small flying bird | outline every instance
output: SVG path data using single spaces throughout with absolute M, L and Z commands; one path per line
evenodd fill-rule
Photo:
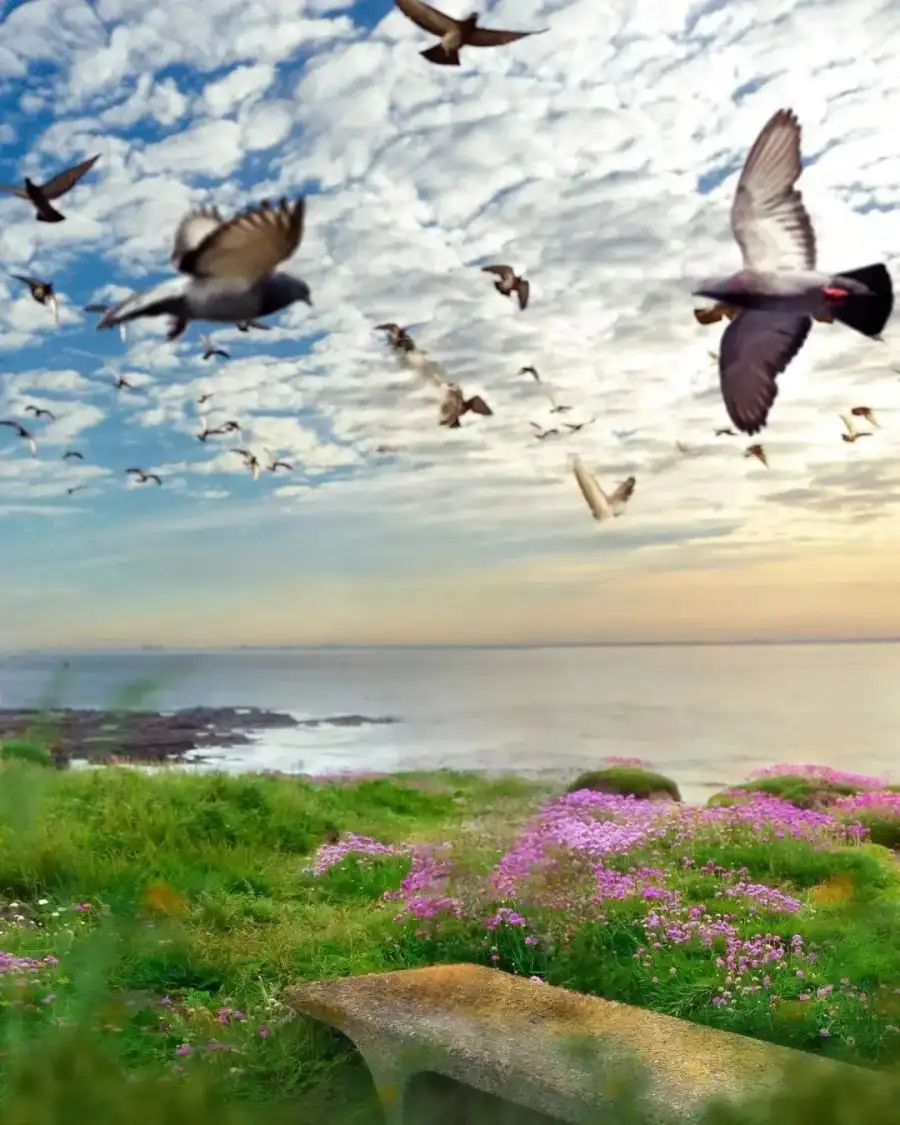
M 716 428 L 714 436 L 719 437 L 727 436 L 732 437 L 737 437 L 738 435 L 731 427 L 727 427 Z
M 421 0 L 395 0 L 397 8 L 408 18 L 420 28 L 440 38 L 437 44 L 419 53 L 431 63 L 439 65 L 460 66 L 459 50 L 464 46 L 481 47 L 494 47 L 508 44 L 538 32 L 510 31 L 478 27 L 478 14 L 472 14 L 462 19 L 451 17 Z
M 230 358 L 230 353 L 225 349 L 214 345 L 211 339 L 208 335 L 203 335 L 200 339 L 204 349 L 202 357 L 203 360 L 208 360 L 216 356 L 226 359 Z
M 226 431 L 222 428 L 211 428 L 205 424 L 204 427 L 196 436 L 198 440 L 205 443 L 208 437 L 211 436 L 223 435 Z
M 197 405 L 201 406 L 208 402 L 211 398 L 214 392 L 206 392 L 197 397 Z
M 624 443 L 636 435 L 639 431 L 636 429 L 618 430 L 613 430 L 611 431 L 614 437 L 618 440 Z
M 53 283 L 32 277 L 13 273 L 10 276 L 28 286 L 34 301 L 50 308 L 53 313 L 56 324 L 59 325 L 59 302 L 54 290 Z
M 67 460 L 74 459 L 83 461 L 84 459 L 83 454 L 76 450 L 67 450 L 62 456 L 62 460 Z
M 110 311 L 113 306 L 103 303 L 93 303 L 84 307 L 82 311 L 94 314 L 104 314 Z M 127 342 L 127 326 L 123 323 L 118 326 L 120 335 L 123 342 Z
M 482 268 L 482 272 L 487 272 L 495 275 L 500 279 L 493 283 L 496 291 L 503 295 L 508 297 L 515 293 L 521 310 L 525 310 L 528 304 L 530 295 L 530 284 L 528 280 L 515 274 L 514 270 L 508 265 L 491 265 Z
M 239 331 L 246 333 L 252 328 L 259 330 L 270 330 L 271 326 L 254 319 L 236 322 L 236 326 Z
M 241 456 L 244 460 L 245 467 L 249 469 L 254 480 L 258 479 L 260 471 L 260 464 L 256 455 L 249 451 L 244 449 L 234 449 L 231 451 Z
M 231 433 L 241 433 L 241 425 L 236 421 L 230 420 L 221 424 L 219 428 L 220 432 L 224 434 Z
M 592 424 L 596 421 L 596 417 L 583 421 L 579 423 L 573 423 L 563 422 L 564 426 L 572 433 L 580 432 L 584 428 Z
M 376 326 L 375 331 L 386 331 L 388 334 L 388 344 L 394 351 L 401 352 L 411 352 L 415 350 L 415 342 L 405 329 L 394 323 L 393 322 L 381 324 Z
M 586 467 L 579 456 L 572 460 L 573 473 L 594 520 L 601 521 L 621 516 L 636 487 L 636 477 L 630 476 L 617 486 L 608 496 L 601 487 L 594 476 Z
M 35 419 L 46 418 L 50 420 L 55 420 L 56 416 L 51 410 L 38 407 L 31 404 L 25 406 L 24 412 L 32 414 Z
M 143 484 L 152 481 L 161 486 L 162 482 L 160 477 L 155 473 L 146 471 L 140 468 L 133 467 L 125 469 L 126 475 L 132 475 L 138 484 Z
M 130 296 L 104 315 L 96 327 L 101 330 L 142 317 L 169 316 L 168 341 L 178 338 L 193 319 L 228 324 L 245 323 L 276 313 L 299 300 L 312 305 L 308 283 L 276 267 L 291 257 L 300 245 L 304 231 L 305 199 L 301 196 L 291 203 L 285 197 L 275 205 L 264 201 L 224 220 L 216 207 L 197 207 L 182 218 L 174 234 L 171 262 L 183 276 Z
M 6 426 L 12 428 L 16 433 L 18 437 L 26 441 L 32 456 L 36 456 L 37 451 L 36 442 L 32 434 L 23 426 L 19 422 L 12 420 L 1 420 L 0 426 Z
M 850 412 L 851 416 L 864 418 L 869 424 L 880 429 L 880 424 L 876 419 L 874 411 L 870 407 L 864 406 L 854 406 Z
M 460 418 L 465 414 L 470 412 L 483 416 L 492 416 L 493 412 L 482 397 L 478 394 L 466 399 L 459 385 L 452 383 L 446 383 L 439 409 L 439 425 L 451 428 L 460 428 Z
M 553 392 L 546 385 L 541 378 L 536 368 L 532 366 L 525 366 L 520 369 L 519 374 L 530 374 L 538 384 L 539 383 L 551 404 L 551 408 L 550 413 L 560 414 L 571 410 L 571 407 L 566 405 L 560 405 Z
M 744 452 L 744 458 L 755 458 L 761 462 L 765 467 L 769 467 L 766 453 L 762 444 L 752 444 Z
M 67 488 L 67 494 L 71 496 L 78 491 L 88 488 L 87 484 L 78 484 Z
M 278 459 L 272 459 L 270 463 L 266 467 L 267 471 L 276 472 L 280 467 L 287 471 L 292 471 L 292 464 Z
M 69 192 L 93 166 L 101 155 L 96 155 L 59 173 L 43 185 L 37 185 L 26 176 L 23 187 L 0 184 L 0 190 L 28 200 L 34 205 L 38 222 L 62 222 L 66 217 L 50 204 Z
M 123 389 L 134 390 L 138 389 L 123 376 L 118 375 L 115 377 L 114 390 L 117 392 Z
M 551 436 L 558 435 L 560 431 L 556 428 L 543 429 L 538 423 L 530 422 L 529 424 L 535 431 L 535 438 L 538 440 L 543 440 Z
M 676 440 L 675 445 L 678 452 L 684 455 L 686 455 L 692 452 L 692 447 L 688 444 L 680 440 Z
M 800 191 L 794 187 L 802 171 L 800 124 L 792 110 L 780 109 L 768 120 L 751 149 L 741 173 L 731 211 L 731 230 L 742 252 L 743 268 L 732 276 L 702 281 L 692 293 L 741 309 L 722 335 L 718 360 L 722 394 L 729 417 L 740 431 L 753 435 L 764 427 L 778 392 L 777 378 L 797 355 L 809 335 L 814 317 L 830 316 L 867 337 L 879 336 L 892 312 L 894 300 L 890 275 L 882 263 L 832 274 L 816 270 L 816 237 Z
M 858 430 L 854 422 L 852 415 L 842 414 L 840 416 L 844 426 L 844 431 L 841 435 L 842 440 L 847 443 L 853 443 L 859 438 L 866 436 L 873 436 L 871 431 L 864 431 Z

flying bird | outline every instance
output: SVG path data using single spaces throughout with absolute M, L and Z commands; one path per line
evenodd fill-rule
M 859 438 L 866 436 L 873 436 L 871 431 L 862 431 L 856 428 L 852 415 L 842 414 L 840 416 L 844 426 L 844 431 L 841 435 L 842 440 L 847 443 L 853 443 Z
M 203 360 L 208 360 L 216 356 L 226 359 L 230 358 L 230 353 L 225 349 L 214 345 L 211 339 L 208 335 L 203 335 L 200 339 L 204 349 L 202 357 Z
M 715 429 L 715 437 L 721 437 L 726 436 L 733 437 L 739 436 L 731 427 L 722 427 Z
M 76 450 L 67 450 L 62 456 L 62 460 L 66 460 L 75 459 L 83 461 L 84 459 L 83 454 Z
M 394 351 L 401 352 L 411 352 L 415 350 L 415 342 L 405 329 L 394 323 L 390 322 L 382 324 L 376 326 L 375 331 L 384 331 L 388 333 L 388 344 Z
M 539 32 L 510 31 L 478 27 L 478 14 L 473 14 L 461 19 L 449 16 L 421 0 L 395 0 L 397 8 L 416 25 L 427 32 L 439 37 L 437 45 L 419 52 L 423 57 L 436 65 L 460 66 L 459 52 L 463 46 L 482 47 L 493 47 L 505 45 Z
M 30 404 L 25 406 L 24 412 L 32 414 L 35 419 L 46 418 L 51 420 L 55 420 L 55 415 L 51 410 L 38 407 Z
M 241 425 L 236 421 L 230 420 L 221 424 L 219 428 L 220 432 L 224 434 L 231 433 L 241 433 Z
M 460 418 L 465 414 L 470 412 L 483 416 L 492 416 L 493 412 L 483 398 L 477 394 L 467 399 L 459 386 L 453 383 L 447 383 L 440 403 L 439 412 L 439 425 L 451 428 L 460 428 Z
M 801 128 L 793 111 L 782 108 L 771 117 L 752 146 L 739 179 L 731 212 L 731 230 L 742 252 L 743 268 L 732 276 L 702 281 L 692 293 L 741 309 L 722 334 L 718 361 L 722 394 L 729 417 L 741 432 L 753 435 L 764 427 L 778 392 L 777 376 L 782 373 L 804 345 L 815 317 L 830 316 L 865 336 L 879 336 L 893 309 L 893 290 L 889 273 L 882 263 L 833 274 L 816 270 L 816 237 L 800 191 L 794 187 L 801 173 Z
M 0 190 L 30 201 L 34 205 L 38 222 L 62 222 L 66 217 L 52 206 L 52 202 L 60 198 L 71 190 L 78 182 L 93 166 L 101 155 L 97 154 L 90 158 L 61 172 L 42 185 L 37 185 L 26 176 L 23 187 L 0 184 Z
M 26 441 L 32 456 L 36 456 L 37 451 L 36 442 L 32 434 L 20 423 L 14 420 L 1 420 L 0 425 L 12 428 L 16 433 L 18 437 Z
M 287 471 L 291 471 L 293 466 L 289 463 L 273 457 L 270 462 L 266 467 L 267 471 L 276 472 L 280 467 Z
M 56 324 L 59 325 L 59 302 L 54 290 L 53 283 L 32 277 L 13 273 L 10 276 L 28 286 L 32 297 L 36 302 L 48 307 L 52 310 Z
M 621 515 L 636 486 L 636 477 L 630 476 L 617 486 L 608 496 L 601 487 L 594 476 L 586 467 L 579 456 L 572 460 L 573 473 L 583 496 L 594 519 L 601 522 Z
M 132 475 L 138 484 L 143 484 L 152 481 L 161 486 L 162 482 L 160 477 L 155 473 L 146 471 L 140 468 L 133 467 L 125 469 L 126 475 Z
M 520 369 L 519 374 L 530 374 L 536 382 L 540 385 L 551 404 L 551 408 L 550 413 L 562 413 L 570 411 L 572 407 L 565 405 L 560 405 L 553 392 L 546 385 L 541 378 L 536 368 L 532 366 L 525 366 Z
M 113 306 L 103 303 L 93 303 L 84 307 L 82 311 L 94 314 L 104 314 L 110 311 Z M 120 336 L 123 342 L 127 342 L 127 326 L 123 323 L 118 325 Z
M 241 456 L 244 460 L 245 467 L 249 469 L 254 480 L 258 479 L 260 471 L 260 464 L 257 456 L 248 450 L 235 448 L 231 451 Z
M 535 430 L 535 438 L 538 440 L 543 440 L 551 436 L 558 435 L 560 431 L 556 428 L 543 429 L 538 423 L 530 422 L 530 426 Z
M 225 220 L 216 207 L 198 207 L 183 217 L 175 233 L 170 261 L 183 276 L 131 296 L 105 314 L 96 327 L 101 330 L 142 317 L 170 316 L 167 340 L 179 338 L 193 319 L 233 324 L 274 314 L 299 300 L 312 305 L 308 283 L 275 267 L 292 256 L 303 238 L 306 201 L 301 196 L 292 203 L 283 197 L 275 206 L 264 201 Z
M 114 388 L 117 392 L 123 389 L 136 390 L 136 387 L 123 376 L 117 375 L 115 378 Z
M 564 426 L 572 433 L 580 432 L 584 428 L 592 424 L 596 421 L 596 417 L 583 421 L 579 423 L 573 423 L 563 422 Z
M 66 491 L 68 495 L 72 495 L 78 491 L 88 488 L 87 484 L 80 484 L 68 487 Z
M 197 405 L 201 406 L 208 402 L 211 399 L 213 392 L 207 392 L 201 394 L 197 399 Z
M 206 425 L 203 428 L 196 436 L 198 440 L 205 443 L 209 436 L 215 436 L 224 434 L 226 431 L 221 428 L 211 428 Z
M 482 272 L 487 272 L 497 276 L 500 279 L 494 282 L 494 286 L 497 292 L 508 297 L 515 293 L 521 310 L 526 309 L 530 295 L 530 284 L 528 280 L 517 275 L 509 265 L 491 265 L 482 267 Z
M 761 462 L 765 467 L 769 467 L 766 453 L 762 444 L 752 444 L 744 451 L 744 458 L 755 458 Z
M 850 412 L 851 416 L 864 418 L 869 424 L 880 429 L 880 424 L 876 419 L 874 411 L 870 407 L 864 406 L 854 406 Z
M 718 303 L 712 307 L 703 309 L 694 309 L 694 316 L 699 324 L 704 325 L 720 322 L 724 317 L 731 321 L 738 315 L 740 309 L 722 303 Z M 816 315 L 812 318 L 821 323 L 834 323 L 834 318 L 829 312 L 820 315 Z M 714 353 L 709 353 L 717 360 L 718 356 Z

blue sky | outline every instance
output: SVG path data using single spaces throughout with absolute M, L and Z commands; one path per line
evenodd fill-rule
M 808 168 L 801 181 L 827 267 L 895 260 L 900 249 L 900 161 L 890 129 L 900 87 L 889 47 L 898 17 L 887 1 L 676 5 L 523 0 L 485 6 L 485 24 L 548 31 L 500 50 L 466 50 L 460 69 L 432 67 L 418 55 L 430 40 L 384 1 L 335 6 L 314 0 L 212 0 L 196 11 L 167 0 L 150 9 L 134 0 L 32 0 L 0 6 L 0 178 L 45 177 L 98 151 L 99 163 L 61 204 L 66 223 L 38 224 L 23 200 L 0 198 L 0 252 L 5 270 L 53 279 L 63 308 L 60 327 L 21 284 L 0 275 L 0 416 L 27 421 L 27 403 L 55 410 L 57 422 L 34 422 L 37 458 L 8 430 L 0 434 L 0 647 L 571 640 L 896 633 L 890 550 L 899 529 L 893 431 L 899 403 L 894 337 L 877 346 L 837 326 L 819 327 L 784 378 L 765 438 L 770 469 L 742 456 L 748 442 L 713 435 L 726 421 L 710 356 L 722 328 L 695 324 L 689 278 L 737 267 L 727 216 L 736 175 L 758 130 L 775 108 L 792 105 L 802 121 Z M 196 325 L 170 345 L 162 322 L 135 322 L 124 342 L 81 309 L 169 279 L 171 234 L 190 206 L 215 202 L 226 214 L 279 194 L 308 196 L 307 232 L 289 268 L 310 282 L 314 304 L 279 313 L 266 333 Z M 439 427 L 437 386 L 394 358 L 373 326 L 388 319 L 408 326 L 438 375 L 489 401 L 493 417 L 464 416 L 459 431 Z M 577 454 L 608 490 L 630 473 L 639 483 L 620 520 L 593 522 L 571 474 Z M 496 292 L 480 265 L 506 261 L 531 279 L 533 297 L 524 313 Z M 862 401 L 876 408 L 881 427 L 867 440 L 842 444 L 839 414 Z M 250 477 L 232 445 L 291 462 L 292 472 Z M 197 430 L 233 417 L 244 426 L 239 440 L 196 441 Z M 128 485 L 123 471 L 132 464 L 160 472 L 163 487 Z M 200 337 L 206 329 L 231 357 L 203 362 Z M 139 384 L 139 393 L 113 392 L 116 373 Z M 571 411 L 553 415 L 548 390 Z M 69 448 L 82 450 L 85 462 L 61 461 Z M 536 365 L 544 384 L 517 372 Z M 535 425 L 560 431 L 537 442 Z

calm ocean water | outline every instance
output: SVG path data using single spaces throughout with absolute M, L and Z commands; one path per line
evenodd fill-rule
M 70 669 L 60 702 L 66 706 L 103 707 L 114 702 L 117 691 L 137 681 L 157 681 L 143 705 L 162 710 L 193 706 L 253 706 L 289 712 L 304 720 L 352 713 L 399 718 L 399 724 L 262 731 L 253 745 L 218 752 L 216 767 L 232 771 L 266 768 L 315 773 L 352 769 L 383 771 L 441 766 L 569 775 L 611 754 L 646 758 L 678 781 L 687 800 L 704 799 L 711 791 L 759 766 L 778 761 L 811 761 L 863 771 L 900 773 L 900 644 L 860 644 L 486 649 L 278 649 L 189 654 L 159 652 L 69 655 Z M 34 706 L 48 689 L 62 657 L 0 655 L 0 707 Z

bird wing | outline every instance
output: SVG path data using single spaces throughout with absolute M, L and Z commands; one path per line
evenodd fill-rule
M 224 221 L 218 209 L 213 206 L 201 206 L 187 213 L 181 220 L 175 232 L 170 260 L 175 268 L 181 271 L 183 258 L 189 253 L 196 250 L 204 240 L 222 225 Z
M 301 197 L 291 204 L 284 198 L 276 206 L 263 202 L 231 218 L 209 233 L 197 247 L 183 255 L 179 266 L 180 270 L 199 278 L 211 277 L 242 281 L 249 286 L 294 254 L 302 239 L 305 213 L 305 199 Z
M 626 504 L 632 495 L 636 486 L 636 477 L 630 476 L 626 480 L 619 484 L 609 497 L 609 501 L 612 508 Z
M 745 266 L 755 269 L 814 270 L 816 263 L 816 237 L 800 193 L 794 186 L 802 170 L 800 145 L 801 129 L 793 111 L 778 110 L 762 129 L 747 158 L 739 180 L 731 212 L 732 232 L 741 250 Z
M 10 273 L 10 276 L 14 279 L 19 281 L 29 286 L 38 286 L 45 285 L 47 284 L 40 279 L 25 275 L 21 275 L 14 273 Z
M 482 397 L 477 394 L 466 400 L 465 406 L 472 412 L 484 416 L 492 416 L 493 412 Z
M 527 279 L 521 278 L 518 283 L 517 288 L 519 299 L 520 308 L 523 310 L 527 307 L 530 295 L 530 283 Z
M 505 281 L 512 280 L 515 276 L 514 270 L 508 265 L 489 265 L 482 268 L 482 272 L 488 272 L 496 275 L 500 277 Z
M 394 323 L 383 323 L 375 326 L 375 330 L 381 330 L 391 332 L 402 332 L 400 326 Z
M 106 311 L 96 325 L 97 330 L 104 330 L 143 316 L 155 316 L 167 314 L 178 315 L 188 283 L 185 278 L 176 277 L 151 288 L 133 294 Z
M 512 31 L 477 27 L 468 41 L 468 45 L 475 47 L 487 47 L 498 46 L 514 42 L 530 35 L 543 33 L 540 31 L 536 32 L 526 31 Z
M 17 185 L 0 184 L 0 191 L 1 191 L 18 196 L 19 198 L 28 199 L 28 194 L 23 187 L 15 186 Z
M 719 322 L 724 315 L 724 306 L 718 304 L 710 308 L 693 309 L 695 319 L 698 323 L 704 326 Z
M 596 479 L 585 466 L 580 457 L 573 458 L 572 467 L 574 475 L 583 496 L 591 512 L 596 520 L 610 518 L 613 514 L 609 501 Z
M 441 37 L 456 27 L 457 21 L 420 0 L 395 0 L 396 7 L 410 20 L 422 29 L 433 34 Z
M 100 157 L 99 153 L 92 157 L 59 173 L 40 187 L 41 194 L 48 200 L 58 199 L 72 189 L 75 185 L 94 165 Z
M 748 434 L 755 434 L 765 425 L 769 411 L 778 393 L 776 380 L 800 350 L 810 331 L 812 319 L 785 313 L 775 313 L 752 310 L 743 310 L 726 328 L 721 340 L 719 360 L 720 385 L 727 413 L 738 429 Z

